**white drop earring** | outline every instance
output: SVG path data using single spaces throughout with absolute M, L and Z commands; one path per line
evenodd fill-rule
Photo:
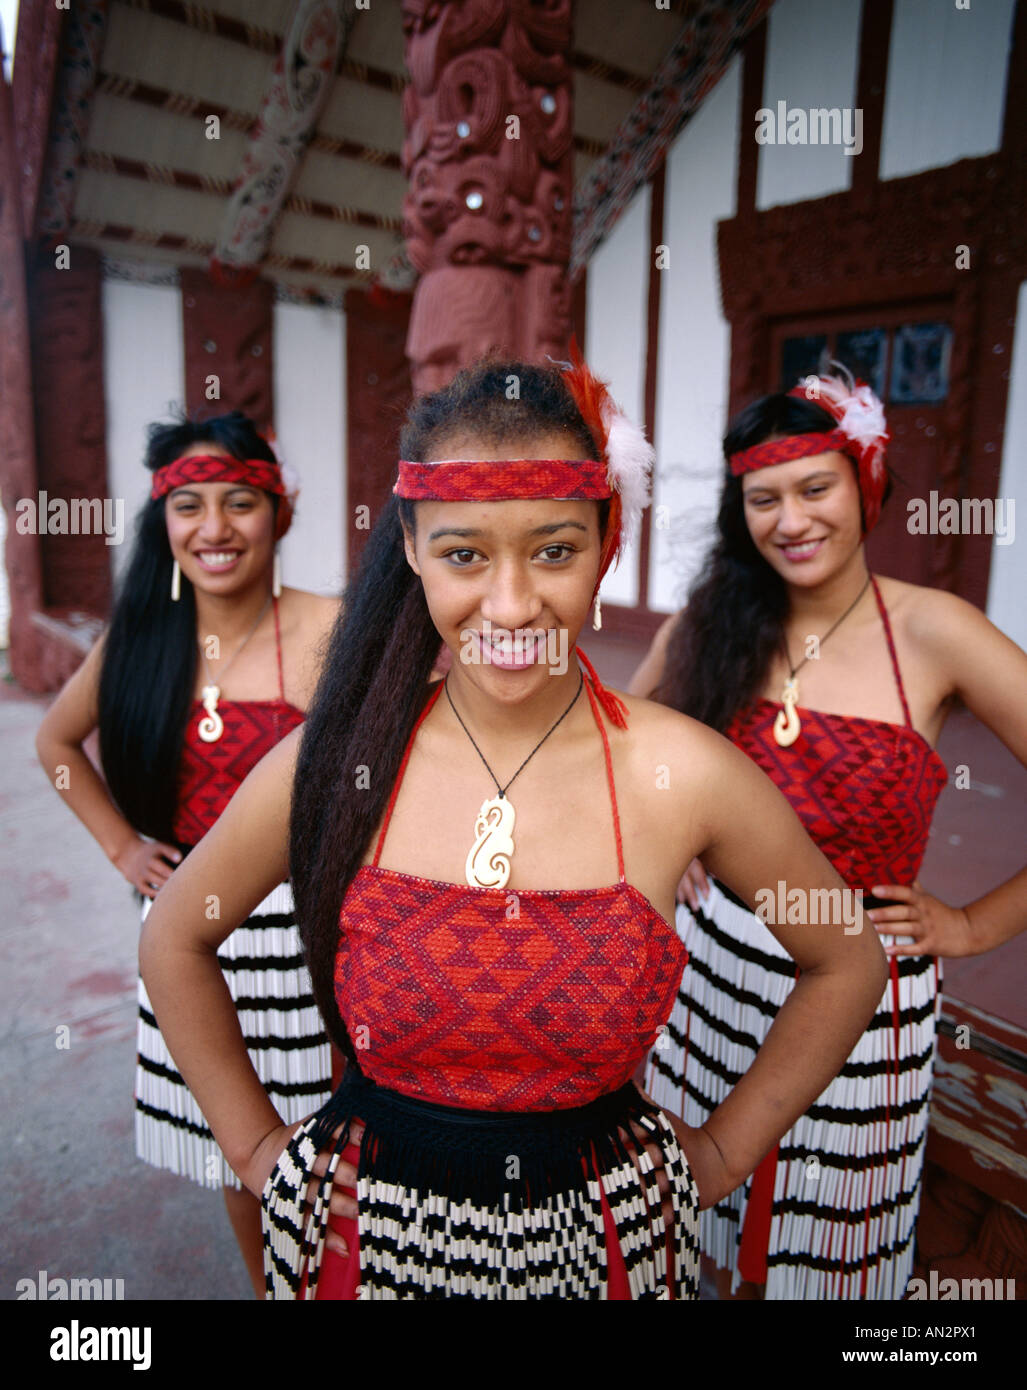
M 279 551 L 276 546 L 274 554 L 273 564 L 272 591 L 273 597 L 277 599 L 281 596 L 281 568 Z
M 594 608 L 593 625 L 594 630 L 599 631 L 602 627 L 601 600 L 599 594 L 597 594 L 595 600 Z
M 171 585 L 171 597 L 172 601 L 179 601 L 181 590 L 181 572 L 179 563 L 176 558 L 173 562 Z

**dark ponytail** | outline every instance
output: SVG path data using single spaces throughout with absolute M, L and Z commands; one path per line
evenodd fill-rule
M 776 650 L 780 650 L 789 604 L 785 582 L 758 552 L 746 525 L 741 478 L 726 475 L 717 517 L 717 538 L 669 641 L 663 677 L 653 697 L 723 732 L 735 714 L 757 697 Z M 781 393 L 764 397 L 743 410 L 730 425 L 724 440 L 725 457 L 774 437 L 832 430 L 837 422 L 815 403 Z
M 427 684 L 442 641 L 428 611 L 420 579 L 411 570 L 404 554 L 402 523 L 415 530 L 415 504 L 390 497 L 370 537 L 329 646 L 319 685 L 307 715 L 294 780 L 291 815 L 290 868 L 300 927 L 317 1003 L 329 1033 L 351 1059 L 354 1055 L 335 1001 L 334 972 L 341 904 L 385 812 L 411 732 L 429 694 Z M 492 444 L 511 443 L 543 433 L 568 432 L 593 457 L 596 446 L 558 371 L 520 363 L 488 362 L 461 372 L 448 387 L 415 401 L 400 439 L 400 456 L 414 461 L 445 457 L 444 447 L 465 434 Z M 518 380 L 518 396 L 507 395 L 512 377 Z M 610 506 L 600 508 L 600 535 Z
M 192 584 L 182 575 L 180 600 L 172 601 L 170 593 L 173 560 L 165 519 L 165 498 L 148 500 L 138 516 L 133 551 L 118 591 L 106 639 L 99 685 L 99 735 L 101 764 L 111 795 L 137 833 L 172 842 L 182 744 L 195 683 L 197 655 L 195 598 Z M 203 442 L 217 444 L 238 459 L 254 457 L 274 461 L 274 453 L 246 415 L 236 412 L 205 421 L 151 425 L 145 466 L 153 471 L 172 461 L 192 444 Z

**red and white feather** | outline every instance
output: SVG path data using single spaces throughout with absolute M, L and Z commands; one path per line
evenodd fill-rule
M 655 451 L 637 424 L 631 421 L 608 396 L 604 404 L 603 415 L 607 433 L 605 458 L 611 487 L 620 494 L 622 509 L 622 548 L 637 532 L 643 511 L 650 501 L 651 476 L 655 460 Z
M 889 439 L 883 405 L 871 388 L 864 383 L 856 384 L 846 372 L 847 380 L 839 376 L 829 375 L 807 377 L 802 384 L 804 397 L 820 405 L 834 417 L 839 427 L 857 448 L 861 462 L 875 479 L 883 477 L 885 448 Z
M 831 363 L 839 375 L 808 376 L 790 393 L 812 401 L 821 406 L 836 420 L 838 427 L 853 445 L 863 505 L 865 530 L 869 531 L 879 518 L 887 480 L 885 453 L 889 438 L 883 404 L 867 384 L 855 381 L 842 363 Z

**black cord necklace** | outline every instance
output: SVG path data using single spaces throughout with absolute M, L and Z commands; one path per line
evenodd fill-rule
M 779 746 L 788 747 L 796 741 L 802 728 L 796 710 L 799 695 L 796 675 L 811 657 L 806 656 L 796 666 L 792 666 L 786 639 L 782 632 L 782 648 L 790 673 L 782 692 L 781 699 L 784 708 L 776 716 L 773 727 L 773 736 Z M 868 572 L 867 580 L 854 601 L 832 625 L 819 641 L 818 648 L 822 646 L 839 625 L 847 618 L 863 597 L 872 581 Z
M 580 672 L 578 688 L 569 705 L 533 748 L 504 786 L 501 785 L 453 703 L 448 687 L 448 677 L 444 683 L 447 699 L 453 712 L 496 786 L 497 795 L 484 801 L 475 821 L 475 841 L 468 854 L 465 866 L 465 876 L 470 887 L 501 888 L 507 883 L 510 872 L 510 862 L 514 849 L 512 834 L 515 821 L 515 810 L 505 794 L 526 765 L 570 713 L 580 697 L 585 675 Z

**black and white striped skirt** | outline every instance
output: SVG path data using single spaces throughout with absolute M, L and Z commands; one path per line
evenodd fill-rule
M 697 1299 L 699 1272 L 699 1192 L 667 1118 L 630 1084 L 583 1107 L 547 1112 L 501 1113 L 454 1109 L 418 1100 L 376 1085 L 351 1067 L 328 1105 L 295 1134 L 270 1175 L 262 1197 L 268 1299 L 315 1299 L 336 1165 L 348 1143 L 350 1121 L 359 1118 L 364 1124 L 357 1165 L 359 1299 L 600 1300 L 608 1297 L 609 1254 L 603 1206 L 605 1196 L 624 1263 L 625 1295 L 638 1300 Z M 660 1149 L 674 1213 L 667 1229 L 654 1163 L 645 1148 L 621 1140 L 637 1123 Z M 321 1151 L 332 1155 L 313 1204 L 305 1199 L 314 1161 Z
M 249 1056 L 274 1105 L 286 1122 L 298 1121 L 316 1111 L 331 1094 L 331 1057 L 303 955 L 290 885 L 280 884 L 219 948 L 218 957 L 237 1009 Z M 148 1164 L 190 1178 L 208 1188 L 242 1187 L 217 1144 L 165 1046 L 143 983 L 140 978 L 135 1106 L 136 1153 Z M 143 905 L 144 921 L 151 903 L 148 898 Z
M 894 959 L 891 977 L 877 1012 L 837 1077 L 780 1141 L 772 1185 L 766 1267 L 767 1299 L 900 1299 L 912 1271 L 939 1004 L 939 976 L 933 956 Z M 697 917 L 680 905 L 676 922 L 690 955 L 668 1028 L 650 1055 L 646 1090 L 660 1104 L 692 1125 L 701 1126 L 748 1068 L 794 983 L 796 966 L 765 925 L 738 900 L 711 881 L 711 895 Z M 753 1187 L 753 1178 L 702 1216 L 702 1248 L 720 1268 L 733 1271 L 733 1288 L 746 1276 L 738 1271 L 739 1249 Z

